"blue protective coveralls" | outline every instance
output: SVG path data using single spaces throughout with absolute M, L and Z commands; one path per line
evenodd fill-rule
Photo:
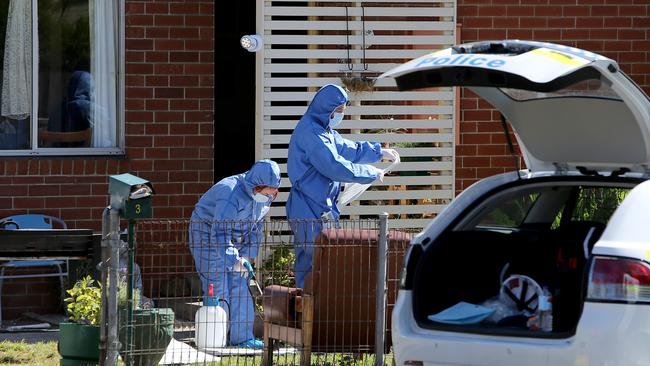
M 200 277 L 204 296 L 207 296 L 209 283 L 214 283 L 215 296 L 228 302 L 230 306 L 229 315 L 230 345 L 236 345 L 254 338 L 253 333 L 254 310 L 252 299 L 248 290 L 248 279 L 233 271 L 233 266 L 243 257 L 252 259 L 256 257 L 263 233 L 260 221 L 269 209 L 272 199 L 265 203 L 256 202 L 253 198 L 253 187 L 260 186 L 280 187 L 280 170 L 275 162 L 268 160 L 260 160 L 247 172 L 225 178 L 214 185 L 200 198 L 192 214 L 190 226 L 190 245 L 195 265 Z M 228 310 L 225 304 L 221 303 L 224 309 Z
M 377 173 L 365 164 L 379 161 L 382 156 L 381 145 L 376 142 L 356 142 L 345 139 L 337 132 L 329 127 L 329 119 L 332 112 L 339 106 L 348 101 L 347 93 L 337 85 L 329 84 L 322 87 L 316 94 L 291 135 L 288 154 L 288 175 L 292 185 L 286 207 L 287 213 L 294 235 L 294 247 L 296 259 L 294 269 L 297 287 L 304 287 L 305 276 L 311 271 L 314 240 L 321 229 L 320 219 L 326 214 L 335 221 L 341 215 L 335 203 L 340 192 L 341 182 L 370 183 L 378 178 Z

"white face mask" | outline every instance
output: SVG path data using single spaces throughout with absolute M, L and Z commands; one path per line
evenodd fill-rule
M 344 115 L 344 113 L 334 112 L 330 115 L 329 126 L 331 128 L 335 128 L 340 124 L 343 119 Z
M 253 195 L 254 200 L 259 203 L 266 203 L 268 202 L 270 198 L 268 196 L 258 192 Z

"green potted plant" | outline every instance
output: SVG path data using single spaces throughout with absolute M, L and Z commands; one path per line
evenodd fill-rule
M 70 322 L 62 322 L 59 327 L 59 341 L 58 348 L 62 358 L 61 365 L 97 365 L 99 360 L 99 347 L 100 329 L 99 325 L 101 302 L 101 285 L 89 276 L 86 277 L 77 281 L 72 289 L 66 290 L 70 297 L 66 298 L 67 307 Z
M 133 365 L 144 366 L 157 365 L 165 353 L 167 347 L 173 336 L 174 328 L 174 314 L 171 308 L 144 308 L 141 304 L 141 296 L 139 288 L 134 288 L 132 302 L 127 299 L 127 283 L 123 281 L 119 283 L 118 298 L 118 305 L 120 313 L 119 339 L 122 344 L 120 354 L 123 360 L 131 357 Z M 130 328 L 128 324 L 128 307 L 136 304 L 135 308 L 132 313 L 132 329 L 129 348 L 128 344 L 128 332 Z

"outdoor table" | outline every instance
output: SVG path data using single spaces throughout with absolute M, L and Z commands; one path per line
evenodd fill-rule
M 99 234 L 94 234 L 91 229 L 28 229 L 12 230 L 0 229 L 0 260 L 29 260 L 44 259 L 77 260 L 94 259 L 94 253 L 99 254 Z

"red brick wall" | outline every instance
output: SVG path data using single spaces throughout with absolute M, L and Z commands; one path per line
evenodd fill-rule
M 492 0 L 458 0 L 458 21 L 462 24 L 461 37 L 462 42 L 499 39 L 528 39 L 565 44 L 601 54 L 618 61 L 622 69 L 648 92 L 650 91 L 650 16 L 650 7 L 647 0 Z M 467 90 L 463 90 L 461 102 L 461 141 L 456 150 L 456 191 L 460 192 L 478 179 L 495 174 L 513 170 L 515 165 L 507 151 L 498 113 L 490 109 L 488 104 Z
M 3 281 L 2 290 L 2 315 L 3 325 L 7 325 L 5 321 L 18 318 L 22 314 L 26 312 L 47 313 L 52 313 L 59 310 L 60 303 L 60 285 L 58 277 L 46 277 L 42 278 L 16 279 L 8 279 Z M 5 270 L 5 274 L 28 274 L 27 270 L 15 271 Z M 56 270 L 48 269 L 50 270 L 41 269 L 41 273 L 56 273 Z
M 73 228 L 89 228 L 97 230 L 101 228 L 101 212 L 108 202 L 107 194 L 108 175 L 128 172 L 152 181 L 157 192 L 153 200 L 155 218 L 188 217 L 199 195 L 212 185 L 213 177 L 213 122 L 214 84 L 213 69 L 214 47 L 214 0 L 140 1 L 126 0 L 126 75 L 126 95 L 125 110 L 126 156 L 122 158 L 109 157 L 41 158 L 0 158 L 0 217 L 27 212 L 39 212 L 61 217 Z M 41 280 L 37 286 L 29 285 L 30 296 L 25 301 L 25 280 L 6 280 L 3 292 L 3 318 L 9 319 L 25 311 L 46 311 L 56 309 L 57 278 Z
M 126 140 L 132 169 L 140 176 L 153 182 L 157 193 L 154 197 L 154 217 L 159 218 L 189 217 L 199 195 L 212 185 L 213 175 L 214 72 L 214 2 L 210 0 L 159 1 L 130 1 L 126 2 L 126 104 Z

